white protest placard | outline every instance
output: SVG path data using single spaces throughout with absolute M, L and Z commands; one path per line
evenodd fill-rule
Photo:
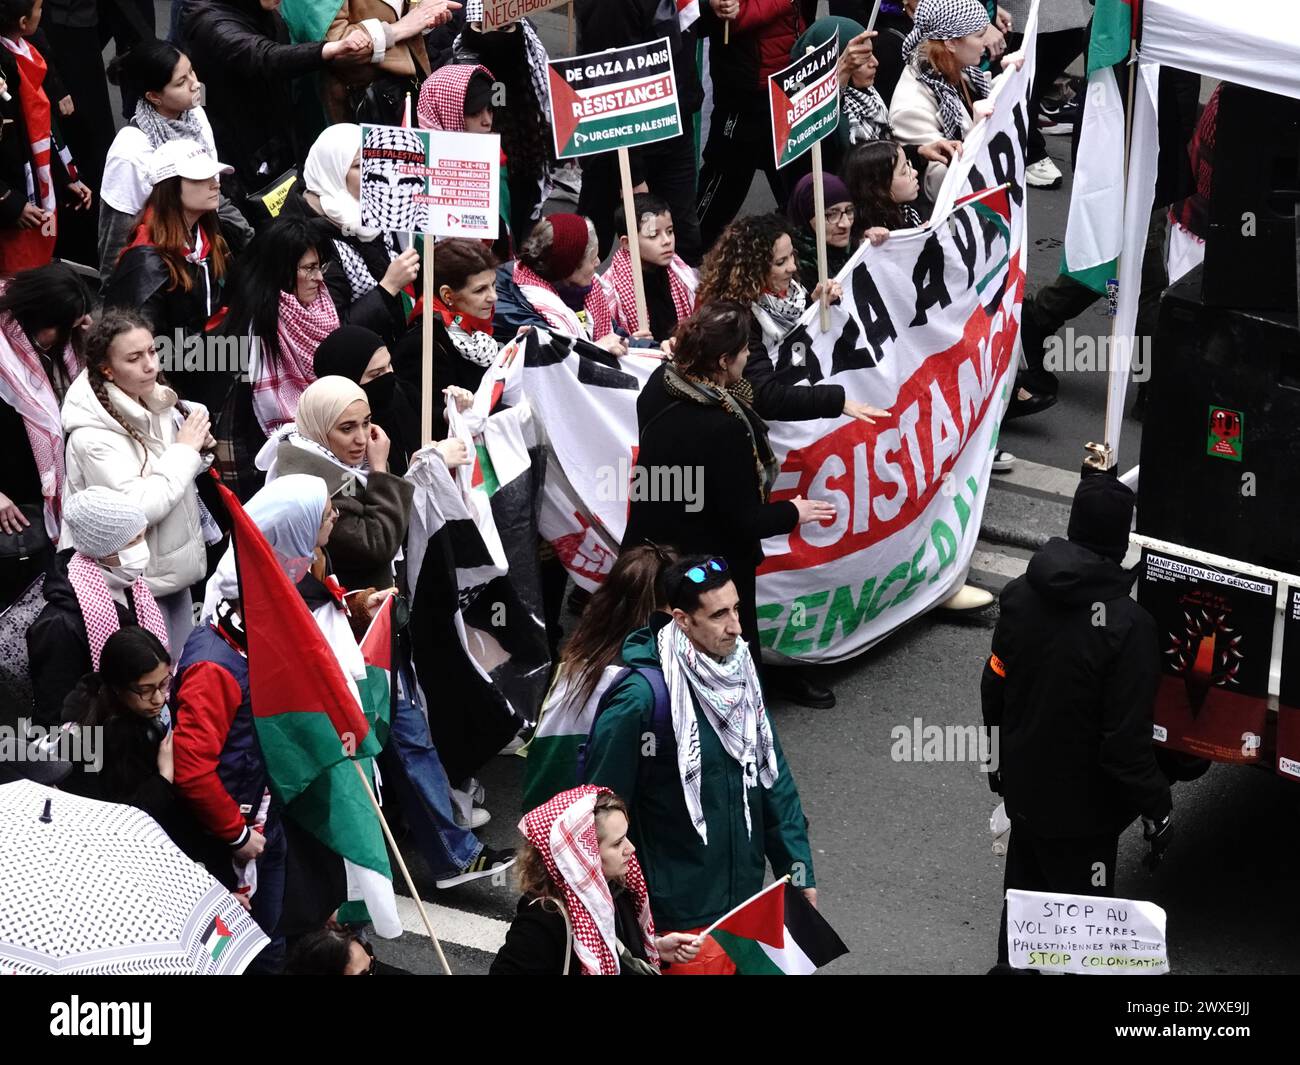
M 483 32 L 490 32 L 508 23 L 515 22 L 539 12 L 567 4 L 571 4 L 571 0 L 483 0 Z
M 500 175 L 500 137 L 495 134 L 458 133 L 389 126 L 363 125 L 361 161 L 361 211 L 363 227 L 386 231 L 431 233 L 438 236 L 495 239 L 499 231 Z
M 1012 967 L 1081 974 L 1154 974 L 1170 972 L 1166 939 L 1166 911 L 1148 901 L 1008 889 L 1006 894 L 1008 956 Z

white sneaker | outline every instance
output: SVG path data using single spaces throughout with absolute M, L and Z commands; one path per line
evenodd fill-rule
M 1027 167 L 1025 173 L 1026 182 L 1033 188 L 1054 189 L 1062 184 L 1063 176 L 1061 172 L 1050 158 L 1045 158 Z
M 475 806 L 472 810 L 467 828 L 475 830 L 489 823 L 491 819 L 491 813 L 484 808 Z
M 1008 451 L 1002 450 L 996 452 L 992 465 L 992 472 L 1005 473 L 1011 471 L 1016 461 L 1016 457 Z
M 938 605 L 940 609 L 956 613 L 968 613 L 986 609 L 994 600 L 994 596 L 986 590 L 967 584 L 947 600 Z

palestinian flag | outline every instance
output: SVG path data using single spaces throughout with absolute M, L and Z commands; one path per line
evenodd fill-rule
M 785 877 L 761 891 L 706 931 L 730 957 L 740 975 L 809 975 L 839 956 L 848 953 L 848 949 L 821 915 Z
M 392 677 L 395 654 L 396 627 L 392 621 L 397 597 L 390 595 L 371 622 L 360 645 L 367 672 L 366 680 L 358 684 L 363 711 L 381 747 L 385 746 L 392 719 L 396 694 L 396 688 Z
M 233 934 L 219 915 L 214 915 L 207 927 L 202 938 L 203 946 L 214 963 L 218 960 L 223 952 L 233 939 Z
M 700 5 L 699 0 L 676 0 L 677 15 L 680 29 L 684 33 L 700 18 Z
M 280 14 L 289 29 L 291 40 L 296 43 L 324 41 L 326 33 L 342 7 L 342 0 L 282 0 L 279 9 Z
M 250 698 L 255 728 L 267 768 L 270 789 L 292 818 L 346 862 L 350 898 L 364 898 L 378 934 L 389 938 L 400 934 L 387 850 L 378 818 L 352 760 L 369 760 L 381 750 L 380 740 L 347 681 L 335 655 L 300 594 L 283 571 L 274 551 L 233 494 L 218 481 L 218 490 L 229 511 L 246 635 Z
M 1140 23 L 1140 0 L 1097 0 L 1087 52 L 1088 83 L 1061 270 L 1098 293 L 1106 293 L 1109 282 L 1117 277 L 1117 261 L 1122 247 L 1125 194 L 1125 125 L 1124 102 L 1116 76 L 1116 65 L 1126 63 Z

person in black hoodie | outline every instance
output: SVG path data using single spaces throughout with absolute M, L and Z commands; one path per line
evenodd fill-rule
M 700 111 L 704 101 L 695 59 L 697 38 L 693 28 L 681 31 L 675 4 L 664 4 L 659 0 L 577 0 L 575 6 L 579 53 L 591 53 L 669 38 L 682 116 L 690 116 Z M 633 190 L 655 194 L 669 204 L 677 234 L 678 253 L 687 264 L 697 267 L 703 253 L 696 200 L 695 136 L 688 120 L 679 136 L 629 151 Z M 619 201 L 619 178 L 616 152 L 606 152 L 582 158 L 583 182 L 576 212 L 592 220 L 598 232 L 600 257 L 604 260 L 617 238 L 614 214 Z
M 985 727 L 998 730 L 998 760 L 987 767 L 990 787 L 1003 797 L 1012 825 L 1006 858 L 1004 888 L 1113 896 L 1119 834 L 1140 814 L 1154 856 L 1167 844 L 1172 805 L 1168 781 L 1158 767 L 1152 745 L 1152 709 L 1160 671 L 1158 633 L 1153 617 L 1129 596 L 1136 572 L 1122 569 L 1135 502 L 1134 493 L 1109 473 L 1087 471 L 1075 494 L 1066 539 L 1053 538 L 1033 556 L 1025 575 L 1010 582 L 1001 594 L 1001 613 L 980 685 Z M 999 971 L 1003 971 L 1008 959 L 1006 910 L 1004 905 L 998 944 Z

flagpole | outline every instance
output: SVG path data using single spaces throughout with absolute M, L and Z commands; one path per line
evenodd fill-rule
M 624 211 L 633 276 L 635 300 L 635 317 L 632 333 L 649 328 L 649 324 L 639 243 L 639 219 L 636 214 L 628 150 L 625 146 L 617 149 L 622 191 Z
M 819 300 L 820 306 L 820 327 L 823 334 L 830 330 L 829 289 L 826 223 L 825 214 L 825 199 L 823 183 L 823 164 L 820 140 L 812 146 L 812 160 L 817 266 L 821 291 Z
M 358 761 L 351 760 L 362 782 L 372 806 L 379 820 L 385 837 L 394 855 L 411 896 L 415 902 L 426 930 L 445 975 L 453 975 L 432 925 L 423 901 L 419 894 L 373 791 L 370 782 Z
M 568 4 L 567 15 L 567 52 L 571 57 L 575 51 L 575 41 L 574 43 L 575 28 L 574 1 L 573 0 Z
M 1137 52 L 1137 39 L 1133 28 L 1131 28 L 1125 115 L 1124 158 L 1123 218 L 1127 216 L 1127 192 L 1134 113 L 1134 97 L 1135 83 L 1139 73 L 1136 62 Z M 1114 400 L 1114 391 L 1108 383 L 1102 438 L 1103 443 L 1089 442 L 1085 444 L 1085 455 L 1084 465 L 1098 470 L 1108 470 L 1118 462 L 1115 453 L 1116 442 L 1109 440 L 1109 429 Z M 1116 295 L 1116 306 L 1111 308 L 1111 315 L 1108 350 L 1112 359 L 1115 351 L 1115 337 L 1118 315 L 1118 289 Z M 1120 268 L 1123 257 L 1123 240 L 1116 258 L 1117 285 L 1121 273 Z M 1124 372 L 1129 372 L 1126 365 Z
M 425 447 L 432 443 L 433 399 L 433 332 L 432 323 L 434 292 L 434 239 L 432 233 L 423 233 L 423 279 L 422 290 L 423 310 L 421 322 L 422 354 L 421 385 L 421 446 Z
M 704 930 L 697 934 L 698 938 L 702 939 L 736 913 L 748 906 L 758 898 L 774 889 L 780 885 L 792 881 L 792 874 L 786 874 L 729 911 Z

